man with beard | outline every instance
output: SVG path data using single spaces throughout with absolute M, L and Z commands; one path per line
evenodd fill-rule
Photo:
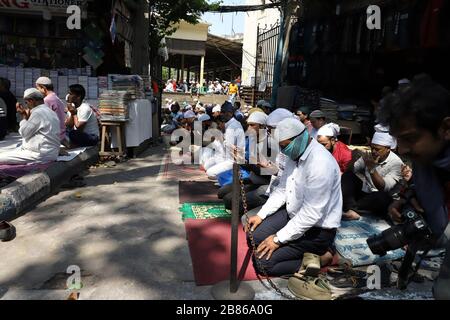
M 340 167 L 341 173 L 347 171 L 348 166 L 352 160 L 352 153 L 348 146 L 342 142 L 337 140 L 337 136 L 339 135 L 340 129 L 337 124 L 330 123 L 324 126 L 319 129 L 318 134 L 317 141 L 321 144 L 329 151 L 330 151 Z

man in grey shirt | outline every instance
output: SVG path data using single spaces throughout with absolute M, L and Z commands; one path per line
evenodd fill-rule
M 402 170 L 403 162 L 391 149 L 394 143 L 394 139 L 387 133 L 376 132 L 372 140 L 371 147 L 371 153 L 364 154 L 354 165 L 354 170 L 344 173 L 342 177 L 343 207 L 343 219 L 356 220 L 360 218 L 360 214 L 364 212 L 387 216 L 388 211 L 388 207 L 393 200 L 390 193 L 402 178 Z M 358 177 L 358 173 L 363 179 Z

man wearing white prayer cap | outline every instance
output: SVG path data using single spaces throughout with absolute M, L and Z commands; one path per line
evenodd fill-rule
M 59 136 L 60 132 L 59 125 L 59 120 L 56 114 L 44 104 L 44 95 L 38 90 L 34 88 L 25 90 L 23 98 L 25 103 L 25 107 L 19 104 L 16 105 L 17 112 L 21 114 L 23 120 L 20 123 L 19 133 L 22 137 L 22 145 L 18 148 L 9 152 L 0 153 L 0 164 L 17 165 L 25 165 L 52 162 L 56 160 L 59 153 L 60 141 Z
M 258 111 L 253 113 L 248 117 L 247 122 L 248 126 L 249 146 L 249 162 L 252 164 L 256 164 L 260 158 L 265 156 L 269 147 L 268 145 L 267 132 L 266 125 L 268 116 L 263 112 Z
M 272 175 L 271 180 L 265 194 L 269 196 L 279 183 L 284 169 L 286 160 L 286 156 L 280 152 L 276 152 L 276 158 L 271 161 L 265 158 L 260 162 L 260 166 L 262 166 L 268 174 Z M 272 132 L 282 120 L 289 118 L 294 118 L 293 113 L 288 110 L 284 108 L 278 108 L 268 115 L 267 120 L 266 118 L 267 135 L 270 135 Z M 260 113 L 264 114 L 264 110 L 258 110 L 258 108 L 253 108 L 257 111 L 252 112 L 250 116 L 251 116 L 255 113 Z M 277 148 L 272 147 L 268 146 L 264 147 L 268 149 L 271 148 L 273 152 Z M 267 140 L 269 144 L 273 142 L 269 137 Z
M 318 134 L 317 138 L 318 142 L 324 146 L 333 156 L 336 160 L 339 166 L 342 174 L 347 170 L 348 166 L 352 160 L 352 153 L 348 146 L 342 142 L 338 141 L 337 137 L 340 132 L 340 128 L 338 124 L 330 123 L 325 125 L 318 130 Z
M 337 229 L 340 225 L 342 213 L 341 176 L 339 168 L 332 155 L 315 140 L 311 138 L 305 126 L 298 120 L 294 118 L 286 118 L 278 124 L 275 135 L 283 152 L 288 158 L 282 179 L 258 214 L 250 218 L 249 225 L 245 227 L 254 231 L 253 236 L 257 246 L 256 257 L 269 275 L 274 276 L 291 275 L 299 271 L 304 253 L 312 253 L 320 256 L 326 253 L 328 248 L 333 243 Z M 257 272 L 261 272 L 256 263 Z
M 60 122 L 60 139 L 62 143 L 66 140 L 66 126 L 65 122 L 67 114 L 65 113 L 66 106 L 56 94 L 54 91 L 54 87 L 50 78 L 46 77 L 39 77 L 36 82 L 36 87 L 44 96 L 44 101 L 47 106 L 56 113 Z
M 351 220 L 355 220 L 359 219 L 361 214 L 368 213 L 380 215 L 387 218 L 388 208 L 392 200 L 390 193 L 402 178 L 402 166 L 404 165 L 401 159 L 391 150 L 394 140 L 392 136 L 385 132 L 375 132 L 371 144 L 371 153 L 365 153 L 354 165 L 354 169 L 345 173 L 342 178 L 342 188 L 344 203 L 343 208 L 344 214 L 344 218 Z M 364 178 L 362 181 L 356 174 L 362 174 Z
M 247 122 L 249 125 L 254 124 L 265 126 L 267 123 L 268 116 L 265 113 L 261 112 L 255 112 L 251 114 L 247 120 Z
M 198 118 L 197 120 L 201 122 L 206 121 L 210 121 L 211 119 L 209 115 L 205 114 L 201 114 Z
M 270 114 L 269 115 L 267 119 L 267 126 L 271 129 L 276 128 L 278 123 L 283 120 L 287 118 L 293 118 L 294 116 L 292 112 L 284 108 L 279 108 L 275 110 Z
M 214 106 L 212 110 L 212 114 L 214 119 L 218 118 L 220 116 L 221 110 L 221 105 L 218 104 Z
M 248 181 L 244 186 L 244 190 L 246 194 L 246 202 L 248 210 L 252 210 L 263 205 L 267 200 L 265 194 L 269 185 L 271 175 L 262 172 L 261 159 L 267 155 L 268 141 L 266 131 L 266 124 L 267 116 L 262 110 L 251 114 L 247 120 L 248 128 L 246 135 L 248 138 L 248 143 L 247 147 L 248 155 L 247 159 L 248 163 L 241 165 L 241 168 L 247 170 L 250 174 Z M 233 196 L 233 189 L 231 184 L 222 187 L 218 193 L 218 197 L 223 200 L 226 209 L 232 210 Z M 241 216 L 244 212 L 242 201 L 240 201 L 239 208 Z
M 196 117 L 195 113 L 191 110 L 187 110 L 183 115 L 184 122 L 187 124 L 189 124 L 193 123 Z
M 374 127 L 375 131 L 376 132 L 385 133 L 389 133 L 390 129 L 389 126 L 384 126 L 380 124 L 378 124 Z M 391 150 L 396 150 L 397 148 L 397 142 L 396 138 L 395 138 L 391 136 L 392 140 Z

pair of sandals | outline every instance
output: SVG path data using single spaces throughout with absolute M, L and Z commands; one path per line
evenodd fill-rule
M 336 268 L 328 268 L 327 274 L 327 278 L 328 278 L 331 285 L 336 288 L 342 289 L 346 289 L 348 288 L 353 289 L 362 288 L 367 285 L 367 272 L 352 269 L 349 265 L 344 265 Z
M 16 229 L 13 225 L 6 221 L 1 221 L 0 224 L 0 241 L 4 242 L 8 242 L 13 240 L 16 236 Z

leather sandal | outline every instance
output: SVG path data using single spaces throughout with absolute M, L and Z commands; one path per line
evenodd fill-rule
M 0 224 L 0 241 L 5 242 L 12 241 L 16 236 L 16 229 L 13 225 L 8 222 L 4 221 L 1 221 Z

